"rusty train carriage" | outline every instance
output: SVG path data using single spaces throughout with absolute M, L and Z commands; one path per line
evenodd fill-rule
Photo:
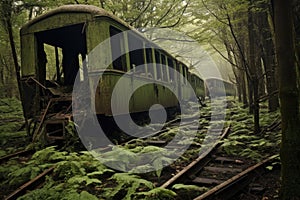
M 84 61 L 89 53 L 101 42 L 114 35 L 127 30 L 133 30 L 127 24 L 104 10 L 94 6 L 80 5 L 70 5 L 60 7 L 36 18 L 24 25 L 20 31 L 21 41 L 21 70 L 22 102 L 26 119 L 35 119 L 36 124 L 30 132 L 37 134 L 43 130 L 55 138 L 63 138 L 64 127 L 68 120 L 72 118 L 71 111 L 71 95 L 75 78 L 79 71 L 81 80 L 88 79 L 90 85 L 97 84 L 95 105 L 97 114 L 111 117 L 111 96 L 113 89 L 119 78 L 131 69 L 135 72 L 131 75 L 125 75 L 126 83 L 119 98 L 115 100 L 118 107 L 118 114 L 124 114 L 125 105 L 122 99 L 129 94 L 128 88 L 135 81 L 146 85 L 134 92 L 131 98 L 129 108 L 130 112 L 135 113 L 147 111 L 151 105 L 158 103 L 167 108 L 178 106 L 178 100 L 169 89 L 159 84 L 145 84 L 154 79 L 157 83 L 163 82 L 173 88 L 173 92 L 184 100 L 188 100 L 192 91 L 188 89 L 187 84 L 188 80 L 199 97 L 204 98 L 204 84 L 202 79 L 195 75 L 190 73 L 186 65 L 178 61 L 165 51 L 159 48 L 154 44 L 147 40 L 136 31 L 132 34 L 125 33 L 118 37 L 117 42 L 111 40 L 111 45 L 114 45 L 114 51 L 108 49 L 99 55 L 99 64 L 90 67 Z M 162 64 L 171 67 L 183 75 L 182 79 L 169 72 Z M 140 49 L 123 54 L 133 43 L 140 45 Z M 134 67 L 142 64 L 146 66 L 140 73 Z M 112 63 L 112 57 L 115 53 L 122 55 Z M 105 71 L 98 83 L 97 73 Z M 147 63 L 156 63 L 153 68 L 147 68 Z M 60 128 L 53 128 L 55 123 Z M 55 60 L 54 64 L 49 62 Z M 54 59 L 49 60 L 50 56 Z
M 235 85 L 229 82 L 219 78 L 206 78 L 205 81 L 207 89 L 206 90 L 206 95 L 211 97 L 224 96 L 224 95 L 229 96 L 235 96 L 236 94 L 236 90 Z

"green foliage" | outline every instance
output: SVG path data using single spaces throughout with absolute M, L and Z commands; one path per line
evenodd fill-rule
M 24 122 L 22 111 L 22 109 L 20 101 L 14 98 L 2 98 L 4 99 L 0 99 L 0 143 L 2 147 L 1 149 L 0 156 L 3 156 L 17 151 L 21 149 L 27 144 L 29 143 L 26 132 L 24 130 L 20 131 L 19 130 L 22 126 Z
M 100 155 L 99 154 L 99 159 L 103 160 L 101 161 L 103 162 L 110 166 L 115 166 L 123 171 L 125 171 L 129 169 L 129 167 L 130 163 L 134 163 L 136 160 L 135 153 L 134 153 L 131 151 L 118 146 L 114 146 L 111 151 L 109 151 Z
M 267 131 L 262 135 L 253 135 L 253 116 L 249 115 L 247 109 L 242 109 L 238 107 L 233 107 L 230 112 L 236 113 L 230 118 L 231 124 L 231 133 L 229 133 L 228 139 L 224 139 L 224 144 L 223 142 L 222 147 L 227 154 L 245 157 L 250 158 L 257 161 L 267 156 L 272 152 L 278 152 L 279 148 L 280 138 L 280 132 L 272 133 Z M 260 119 L 262 127 L 266 126 L 270 126 L 279 116 L 278 112 L 269 113 L 267 109 L 261 109 L 261 117 Z
M 12 187 L 20 186 L 23 183 L 33 178 L 43 171 L 51 166 L 55 166 L 53 173 L 47 180 L 45 185 L 41 188 L 33 191 L 21 198 L 24 199 L 87 199 L 95 199 L 97 198 L 84 190 L 90 191 L 90 189 L 102 184 L 101 177 L 107 174 L 113 172 L 113 170 L 107 168 L 92 156 L 89 152 L 71 153 L 56 150 L 54 146 L 52 146 L 36 152 L 33 156 L 31 160 L 26 163 L 20 168 L 10 171 L 7 177 L 8 180 L 5 183 Z M 7 169 L 0 167 L 0 172 L 4 173 L 8 171 Z
M 141 170 L 148 170 L 145 172 L 152 171 L 156 171 L 156 175 L 159 177 L 161 173 L 163 167 L 169 164 L 174 161 L 169 157 L 171 153 L 166 151 L 162 148 L 154 146 L 136 146 L 134 149 L 131 145 L 131 149 L 127 149 L 120 146 L 114 146 L 111 151 L 98 155 L 100 160 L 109 166 L 113 166 L 123 171 L 129 171 L 133 173 L 138 173 L 143 171 Z M 132 163 L 134 163 L 138 166 L 136 168 L 132 168 Z
M 155 199 L 157 200 L 161 200 L 176 199 L 174 198 L 178 195 L 176 193 L 171 190 L 170 190 L 163 188 L 158 187 L 156 188 L 155 188 L 145 192 L 141 192 L 137 193 L 134 195 L 134 199 L 138 199 L 151 200 Z
M 201 187 L 194 185 L 176 184 L 172 186 L 172 189 L 179 195 L 180 199 L 193 199 L 203 193 L 209 190 L 209 189 L 205 187 Z
M 123 191 L 125 191 L 126 195 L 121 197 L 122 199 L 126 200 L 130 200 L 135 193 L 136 193 L 138 189 L 140 190 L 153 189 L 153 184 L 150 182 L 146 180 L 139 177 L 139 176 L 127 173 L 115 173 L 111 178 L 111 179 L 116 181 L 117 185 L 113 188 L 107 188 L 105 194 L 105 198 L 106 198 L 110 199 L 114 197 L 119 193 L 119 194 Z
M 201 187 L 194 185 L 190 185 L 180 184 L 176 184 L 172 186 L 172 189 L 180 190 L 181 189 L 189 191 L 189 192 L 196 191 L 206 192 L 209 189 L 205 187 Z
M 78 191 L 74 188 L 67 187 L 67 183 L 63 183 L 56 185 L 54 181 L 50 178 L 48 177 L 45 185 L 41 189 L 37 189 L 17 199 L 20 200 L 41 200 L 39 199 L 55 200 L 59 199 L 66 200 L 96 200 L 99 199 L 95 196 L 84 190 L 80 192 L 81 191 Z

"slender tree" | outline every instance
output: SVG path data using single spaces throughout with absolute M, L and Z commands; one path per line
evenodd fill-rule
M 300 122 L 299 103 L 299 89 L 297 83 L 297 73 L 296 58 L 294 34 L 292 15 L 292 0 L 273 0 L 274 10 L 276 47 L 279 70 L 279 94 L 281 106 L 282 128 L 282 140 L 280 153 L 282 166 L 281 171 L 281 176 L 282 182 L 280 194 L 280 198 L 284 200 L 287 199 L 300 199 L 300 131 L 299 126 Z

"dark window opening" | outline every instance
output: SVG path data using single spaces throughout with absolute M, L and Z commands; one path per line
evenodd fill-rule
M 161 64 L 160 53 L 158 51 L 155 51 L 156 68 L 157 80 L 162 80 Z
M 128 36 L 129 52 L 130 50 L 129 56 L 130 54 L 130 67 L 131 69 L 136 68 L 135 71 L 137 74 L 141 74 L 144 73 L 145 75 L 144 54 L 143 49 L 144 49 L 143 45 L 143 41 L 136 37 L 134 35 L 129 33 Z
M 162 54 L 161 55 L 162 67 L 163 75 L 163 79 L 164 81 L 168 81 L 167 67 L 166 64 L 166 56 Z
M 170 58 L 168 58 L 168 66 L 172 69 L 170 70 L 169 71 L 170 82 L 173 82 L 175 77 L 175 74 L 173 73 L 175 73 L 173 60 Z
M 184 78 L 183 82 L 186 83 L 186 66 L 182 65 L 182 73 Z
M 37 43 L 37 56 L 38 80 L 47 87 L 64 86 L 69 86 L 73 85 L 77 75 L 79 71 L 79 77 L 82 81 L 87 75 L 87 71 L 85 63 L 86 53 L 87 55 L 86 44 L 86 37 L 84 29 L 84 24 L 78 24 L 76 25 L 68 26 L 64 27 L 40 32 L 36 33 Z
M 113 68 L 117 70 L 126 71 L 127 71 L 126 66 L 126 57 L 124 53 L 125 51 L 125 47 L 124 36 L 121 30 L 118 29 L 112 26 L 110 26 L 109 31 L 110 29 L 110 34 L 111 50 L 113 62 Z M 113 36 L 115 37 L 112 37 Z
M 153 63 L 153 58 L 152 49 L 149 47 L 147 47 L 146 50 L 146 61 L 148 65 L 147 64 L 148 70 L 148 74 L 147 76 L 151 78 L 154 78 L 154 67 L 152 63 Z

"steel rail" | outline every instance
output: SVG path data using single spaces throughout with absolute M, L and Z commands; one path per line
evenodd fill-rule
M 191 176 L 191 175 L 196 173 L 202 169 L 210 160 L 209 156 L 213 153 L 214 153 L 218 146 L 219 147 L 221 145 L 220 140 L 222 140 L 228 134 L 230 130 L 230 126 L 223 131 L 223 132 L 218 141 L 213 144 L 212 146 L 203 153 L 196 159 L 178 173 L 159 187 L 164 188 L 168 188 L 176 182 L 180 181 L 181 180 L 185 177 Z
M 16 190 L 10 194 L 6 197 L 5 196 L 5 200 L 9 200 L 16 199 L 25 193 L 25 191 L 33 187 L 35 183 L 36 185 L 38 182 L 39 181 L 47 175 L 51 173 L 54 169 L 55 168 L 54 166 L 44 171 L 40 174 L 34 178 L 27 182 L 21 186 Z
M 0 159 L 0 163 L 1 163 L 13 157 L 17 157 L 17 156 L 29 154 L 35 151 L 33 150 L 22 150 L 17 152 L 1 157 Z
M 255 174 L 254 172 L 261 169 L 268 163 L 274 159 L 278 157 L 278 155 L 274 155 L 270 157 L 269 157 L 262 161 L 250 167 L 236 175 L 220 184 L 214 187 L 205 193 L 195 198 L 194 200 L 213 199 L 220 199 L 224 200 L 229 199 L 248 184 Z

